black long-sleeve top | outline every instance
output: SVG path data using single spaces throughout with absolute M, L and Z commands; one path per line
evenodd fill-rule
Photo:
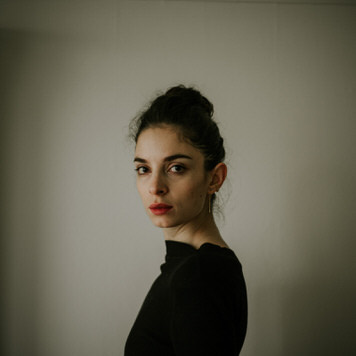
M 161 273 L 154 282 L 145 299 L 126 342 L 124 356 L 235 356 L 239 354 L 245 338 L 247 323 L 247 305 L 246 288 L 241 265 L 233 251 L 210 243 L 205 243 L 197 250 L 192 246 L 185 243 L 174 241 L 166 241 L 166 254 L 165 263 L 161 265 Z

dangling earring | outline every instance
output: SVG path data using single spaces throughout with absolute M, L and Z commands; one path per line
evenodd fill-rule
M 211 212 L 211 196 L 209 193 L 208 200 L 208 211 L 210 215 Z

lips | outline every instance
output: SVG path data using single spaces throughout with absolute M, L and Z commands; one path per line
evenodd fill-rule
M 151 204 L 149 207 L 150 211 L 155 215 L 161 215 L 165 214 L 171 210 L 174 207 L 169 205 L 161 203 L 157 203 L 159 204 Z

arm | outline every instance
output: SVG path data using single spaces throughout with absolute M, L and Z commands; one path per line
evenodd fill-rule
M 236 325 L 233 325 L 233 320 L 228 314 L 229 308 L 223 298 L 220 298 L 215 295 L 207 288 L 201 285 L 195 285 L 190 287 L 181 288 L 175 291 L 171 324 L 171 337 L 174 349 L 177 356 L 234 356 L 238 355 L 239 350 L 236 344 Z
M 216 263 L 211 259 L 205 261 L 199 258 L 194 258 L 187 263 L 176 273 L 172 283 L 172 309 L 170 331 L 172 343 L 177 356 L 231 356 L 239 354 L 245 337 L 247 316 L 247 305 L 245 285 L 240 265 L 236 262 L 230 263 L 218 261 Z

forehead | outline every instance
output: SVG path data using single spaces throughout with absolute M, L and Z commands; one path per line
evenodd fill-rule
M 178 153 L 188 155 L 195 159 L 199 160 L 204 158 L 201 152 L 184 139 L 178 129 L 164 126 L 165 127 L 159 127 L 149 128 L 143 131 L 138 138 L 135 151 L 135 155 L 144 159 L 164 159 L 165 157 L 174 155 Z

